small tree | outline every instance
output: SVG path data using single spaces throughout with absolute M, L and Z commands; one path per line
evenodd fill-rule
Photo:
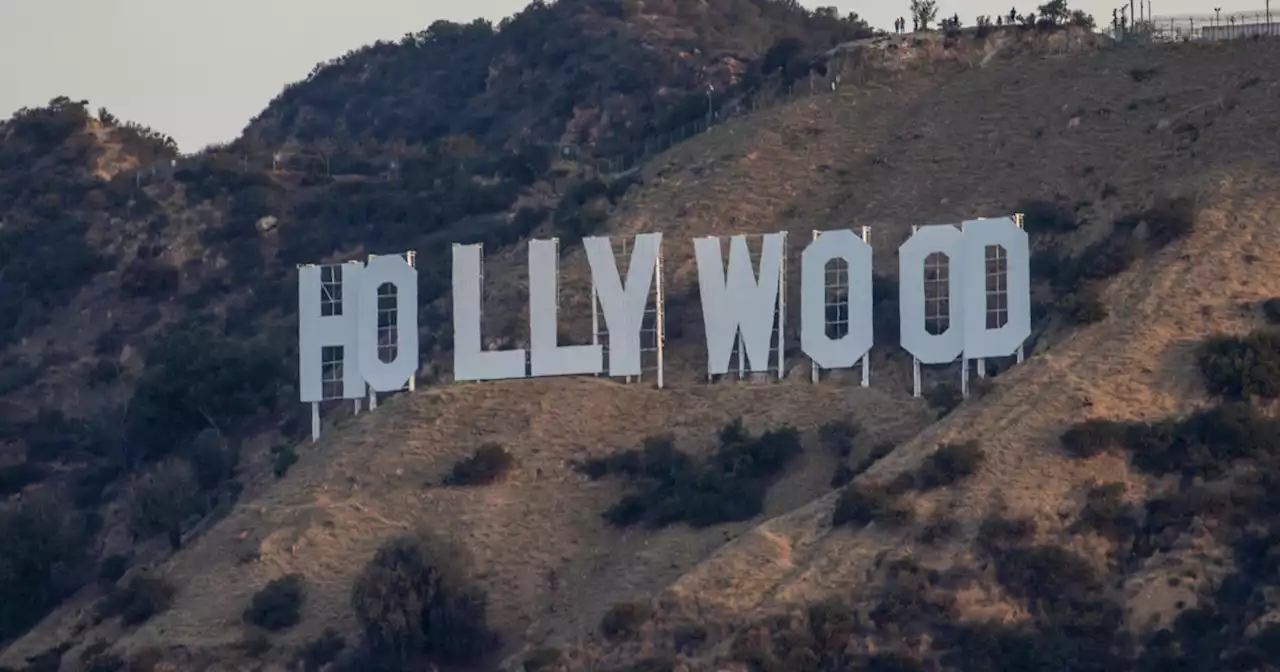
M 929 26 L 937 17 L 938 9 L 936 0 L 911 0 L 910 11 L 913 18 L 919 25 L 919 30 L 928 30 Z
M 145 536 L 166 532 L 173 551 L 181 548 L 181 526 L 186 517 L 199 511 L 201 502 L 198 483 L 189 464 L 180 460 L 167 460 L 135 481 L 132 490 L 132 526 L 135 534 Z
M 1053 25 L 1064 25 L 1068 23 L 1071 15 L 1067 5 L 1067 0 L 1050 0 L 1037 8 L 1041 20 L 1049 23 Z
M 392 539 L 380 548 L 355 582 L 352 592 L 352 607 L 377 657 L 401 662 L 423 654 L 443 662 L 473 662 L 493 649 L 497 641 L 486 620 L 487 595 L 465 572 L 472 565 L 466 550 L 424 530 Z

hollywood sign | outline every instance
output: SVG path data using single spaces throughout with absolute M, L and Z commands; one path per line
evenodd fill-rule
M 572 375 L 640 376 L 641 372 L 641 329 L 651 302 L 661 306 L 661 232 L 634 236 L 625 279 L 620 274 L 613 242 L 604 236 L 583 239 L 593 287 L 593 317 L 602 317 L 607 330 L 607 365 L 604 344 L 559 344 L 557 320 L 559 246 L 557 240 L 533 240 L 528 244 L 529 349 L 485 350 L 481 341 L 483 257 L 481 245 L 454 245 L 452 267 L 454 380 L 473 381 Z M 1020 355 L 1022 344 L 1030 334 L 1030 278 L 1028 237 L 1013 217 L 918 227 L 899 249 L 900 343 L 916 363 L 915 392 L 919 397 L 919 365 Z M 412 252 L 326 266 L 302 266 L 299 270 L 300 398 L 313 407 L 313 437 L 319 433 L 318 402 L 339 398 L 376 403 L 376 393 L 412 389 L 419 364 L 417 273 Z M 784 374 L 781 342 L 785 316 L 784 268 L 786 232 L 761 235 L 759 259 L 754 263 L 744 235 L 730 237 L 727 270 L 718 236 L 693 240 L 706 339 L 708 378 L 728 373 L 736 350 L 740 371 Z M 872 249 L 863 236 L 843 229 L 819 232 L 801 254 L 800 347 L 816 370 L 863 366 L 863 385 L 867 384 L 868 354 L 873 344 Z M 847 332 L 835 338 L 828 333 L 827 267 L 832 260 L 842 260 L 847 270 Z M 934 254 L 946 255 L 949 274 L 933 302 L 944 312 L 947 327 L 934 334 L 926 326 L 926 262 Z M 660 346 L 657 378 L 662 386 Z M 657 340 L 664 338 L 659 318 Z M 993 273 L 992 261 L 1004 263 Z M 772 346 L 775 329 L 780 346 Z M 967 365 L 963 377 L 967 392 Z

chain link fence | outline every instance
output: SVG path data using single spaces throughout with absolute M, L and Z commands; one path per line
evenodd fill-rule
M 1113 14 L 1112 31 L 1117 40 L 1131 42 L 1156 42 L 1161 43 L 1199 41 L 1216 41 L 1240 39 L 1256 39 L 1280 37 L 1280 18 L 1273 14 L 1269 8 L 1259 10 L 1224 12 L 1217 8 L 1210 12 L 1194 14 L 1160 16 L 1150 14 L 1150 4 L 1144 9 L 1138 9 L 1142 5 L 1133 5 L 1137 18 L 1129 16 L 1130 5 L 1126 4 L 1117 9 Z

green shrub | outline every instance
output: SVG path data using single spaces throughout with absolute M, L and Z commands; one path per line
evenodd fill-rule
M 1109 316 L 1109 310 L 1103 302 L 1096 291 L 1088 288 L 1083 288 L 1065 296 L 1057 301 L 1055 308 L 1070 325 L 1083 325 L 1097 323 Z
M 171 331 L 146 351 L 147 364 L 128 406 L 126 429 L 131 458 L 135 461 L 158 459 L 193 438 L 201 431 L 212 428 L 228 433 L 259 414 L 274 409 L 279 381 L 287 378 L 282 354 L 255 340 L 233 339 L 205 328 L 188 326 Z
M 1145 472 L 1159 475 L 1175 473 L 1211 478 L 1221 475 L 1237 460 L 1253 459 L 1268 463 L 1280 454 L 1280 422 L 1258 415 L 1249 404 L 1236 402 L 1197 412 L 1183 419 L 1170 418 L 1152 422 L 1123 423 L 1093 420 L 1074 426 L 1061 436 L 1063 448 L 1077 456 L 1091 456 L 1118 444 L 1127 450 L 1135 467 Z
M 305 597 L 305 578 L 300 574 L 294 573 L 271 581 L 254 595 L 250 605 L 244 613 L 245 621 L 270 631 L 278 631 L 292 627 L 301 621 L 300 611 Z
M 1138 517 L 1136 512 L 1122 500 L 1126 487 L 1121 481 L 1093 487 L 1087 493 L 1084 507 L 1080 515 L 1079 524 L 1081 528 L 1091 530 L 1105 537 L 1115 540 L 1131 538 L 1138 530 Z
M 608 639 L 615 640 L 627 638 L 635 636 L 643 625 L 653 617 L 654 613 L 652 607 L 646 602 L 624 602 L 613 605 L 602 618 L 600 626 L 601 633 Z
M 1264 301 L 1261 305 L 1262 311 L 1269 325 L 1280 325 L 1280 298 L 1272 298 Z
M 79 572 L 84 562 L 88 538 L 83 520 L 58 499 L 40 492 L 25 496 L 16 505 L 0 508 L 0 596 L 0 641 L 6 641 L 19 635 L 37 622 L 77 586 L 57 578 L 68 570 Z
M 292 466 L 300 460 L 299 456 L 295 450 L 291 447 L 286 445 L 279 445 L 272 448 L 273 457 L 272 471 L 277 479 L 283 478 Z
M 1060 200 L 1051 201 L 1037 200 L 1022 201 L 1016 206 L 1015 211 L 1023 214 L 1023 226 L 1025 231 L 1030 234 L 1057 234 L 1068 233 L 1078 228 L 1079 224 L 1075 210 L 1069 207 Z
M 355 581 L 352 592 L 352 607 L 375 657 L 389 661 L 403 662 L 422 655 L 447 663 L 473 663 L 496 647 L 497 638 L 487 625 L 486 613 L 487 595 L 465 572 L 472 564 L 465 550 L 422 529 L 414 533 L 394 538 L 383 545 Z
M 161 533 L 167 534 L 172 550 L 181 548 L 181 532 L 183 523 L 189 516 L 202 512 L 203 501 L 199 496 L 198 484 L 188 462 L 170 459 L 134 480 L 132 485 L 130 507 L 132 529 L 135 534 L 145 537 Z
M 454 465 L 450 473 L 444 480 L 445 486 L 479 486 L 491 484 L 503 479 L 514 465 L 514 457 L 501 445 L 491 443 L 482 446 L 470 456 L 461 460 Z
M 1078 458 L 1090 458 L 1116 448 L 1122 448 L 1125 444 L 1126 428 L 1125 424 L 1099 419 L 1091 419 L 1071 426 L 1060 437 L 1060 444 L 1067 453 Z
M 1233 399 L 1247 399 L 1254 396 L 1270 399 L 1280 396 L 1280 329 L 1261 329 L 1242 337 L 1234 336 L 1219 336 L 1211 338 L 1201 344 L 1198 353 L 1199 365 L 1209 393 Z
M 945 444 L 939 447 L 937 451 L 925 459 L 918 473 L 918 486 L 922 491 L 952 485 L 975 473 L 984 460 L 985 455 L 979 443 L 974 440 L 958 444 Z
M 849 421 L 837 420 L 825 423 L 819 429 L 819 437 L 823 444 L 834 453 L 837 457 L 844 458 L 848 457 L 852 451 L 855 438 L 861 433 L 861 428 Z
M 895 527 L 911 520 L 911 511 L 900 505 L 895 495 L 885 488 L 861 484 L 851 484 L 844 489 L 837 501 L 833 511 L 832 522 L 833 528 L 848 524 L 857 527 L 863 527 L 875 521 L 887 527 Z
M 327 664 L 333 662 L 346 647 L 345 638 L 335 629 L 329 627 L 324 630 L 318 638 L 308 643 L 301 651 L 299 657 L 304 672 L 317 672 Z
M 802 451 L 799 433 L 787 425 L 752 438 L 739 419 L 725 426 L 719 433 L 717 451 L 702 461 L 677 449 L 669 436 L 649 437 L 641 450 L 627 450 L 604 459 L 591 460 L 580 468 L 594 479 L 613 473 L 628 478 L 637 488 L 604 513 L 606 520 L 620 528 L 644 522 L 653 528 L 681 522 L 700 527 L 753 518 L 763 510 L 764 499 L 769 487 Z
M 119 616 L 124 626 L 134 626 L 145 622 L 154 616 L 168 610 L 172 604 L 177 589 L 170 582 L 163 578 L 141 574 L 133 576 L 124 587 L 113 589 L 99 604 L 99 614 L 103 619 Z
M 980 546 L 990 550 L 1000 549 L 1019 544 L 1032 538 L 1038 529 L 1032 518 L 1009 518 L 1001 512 L 995 511 L 985 517 L 979 528 L 977 539 Z
M 523 672 L 556 672 L 560 663 L 563 659 L 563 652 L 559 649 L 551 647 L 543 647 L 532 650 L 522 659 Z
M 1190 199 L 1184 197 L 1159 199 L 1150 209 L 1123 217 L 1116 222 L 1116 228 L 1123 231 L 1132 231 L 1145 222 L 1147 228 L 1147 241 L 1155 248 L 1163 247 L 1190 234 L 1194 226 L 1195 211 L 1194 204 Z
M 941 383 L 934 386 L 928 393 L 927 400 L 929 406 L 939 411 L 939 417 L 945 416 L 961 404 L 964 399 L 962 392 L 954 385 L 947 383 Z
M 104 558 L 99 566 L 98 579 L 100 584 L 107 587 L 114 586 L 124 575 L 128 570 L 132 562 L 131 555 L 113 554 Z

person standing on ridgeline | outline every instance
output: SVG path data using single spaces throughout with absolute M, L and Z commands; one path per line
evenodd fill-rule
M 1009 15 L 1008 23 L 1011 25 L 1015 23 L 1017 15 L 1016 8 L 1011 8 Z
M 913 32 L 917 32 L 919 29 L 919 23 L 917 18 L 913 17 Z

